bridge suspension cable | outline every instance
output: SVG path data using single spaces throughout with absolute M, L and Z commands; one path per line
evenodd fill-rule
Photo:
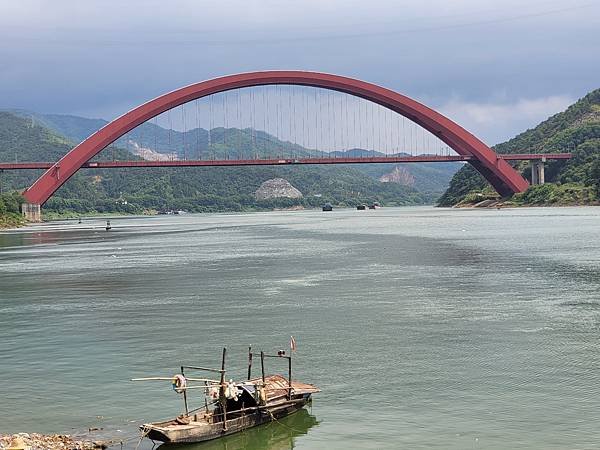
M 230 160 L 263 159 L 272 156 L 280 158 L 325 158 L 329 157 L 338 158 L 351 154 L 358 157 L 431 154 L 448 156 L 456 153 L 428 130 L 415 124 L 404 116 L 373 102 L 348 94 L 321 88 L 278 84 L 236 89 L 214 94 L 179 105 L 176 114 L 170 109 L 129 131 L 111 146 L 112 159 L 117 160 L 116 148 L 120 147 L 144 159 L 153 158 L 173 161 L 192 159 L 198 160 L 223 158 Z
M 41 205 L 84 164 L 90 163 L 104 149 L 111 148 L 115 158 L 115 147 L 145 155 L 146 134 L 143 127 L 157 115 L 166 115 L 166 127 L 161 117 L 156 120 L 154 158 L 175 162 L 188 159 L 193 133 L 210 136 L 210 144 L 198 141 L 199 162 L 210 158 L 211 149 L 215 157 L 236 163 L 259 154 L 253 147 L 253 133 L 262 138 L 265 156 L 282 158 L 297 157 L 317 159 L 323 162 L 332 158 L 346 160 L 349 155 L 382 158 L 396 161 L 398 152 L 416 155 L 448 153 L 448 146 L 461 157 L 471 160 L 478 171 L 501 193 L 522 192 L 527 186 L 527 181 L 479 139 L 449 119 L 416 101 L 386 88 L 374 84 L 337 75 L 298 71 L 265 71 L 227 76 L 190 85 L 157 97 L 114 120 L 79 144 L 46 172 L 24 193 L 31 204 Z M 189 129 L 189 115 L 186 109 L 191 101 L 198 99 L 201 107 L 196 110 L 202 115 L 202 105 L 213 97 L 223 103 L 217 108 L 215 104 L 206 123 L 215 122 L 203 132 L 197 120 L 194 129 Z M 246 104 L 253 96 L 247 96 L 247 89 L 263 89 L 266 107 L 260 109 Z M 408 118 L 402 125 L 402 141 L 407 143 L 400 148 L 394 144 L 399 141 L 400 125 L 396 113 Z M 353 117 L 361 115 L 361 105 L 366 112 L 364 120 L 360 120 L 358 136 Z M 256 116 L 262 115 L 264 125 L 261 130 L 256 130 Z M 320 121 L 317 115 L 326 101 L 327 113 Z M 310 89 L 326 89 L 325 101 L 320 99 L 320 91 L 315 93 Z M 324 139 L 319 139 L 319 123 L 325 125 Z M 302 117 L 302 133 L 294 133 L 299 127 L 298 116 Z M 174 116 L 171 110 L 181 106 L 181 115 Z M 297 102 L 296 93 L 300 94 L 302 101 Z M 297 114 L 292 113 L 295 104 Z

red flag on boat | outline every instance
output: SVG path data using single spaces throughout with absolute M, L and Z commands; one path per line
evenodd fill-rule
M 297 348 L 297 346 L 295 338 L 292 336 L 291 335 L 290 344 L 290 348 L 292 352 L 296 352 Z

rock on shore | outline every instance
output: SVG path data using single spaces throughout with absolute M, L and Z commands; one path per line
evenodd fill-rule
M 103 443 L 75 439 L 69 435 L 57 435 L 59 434 L 46 435 L 34 433 L 17 433 L 19 434 L 5 435 L 0 434 L 0 449 L 14 450 L 90 450 L 107 448 Z

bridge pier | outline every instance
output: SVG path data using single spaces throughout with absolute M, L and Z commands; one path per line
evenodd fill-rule
M 544 165 L 545 159 L 540 160 L 536 160 L 531 162 L 531 185 L 541 185 L 545 183 L 545 170 Z
M 21 210 L 23 215 L 29 223 L 30 222 L 37 223 L 42 221 L 41 214 L 41 205 L 28 203 L 23 203 L 21 206 Z

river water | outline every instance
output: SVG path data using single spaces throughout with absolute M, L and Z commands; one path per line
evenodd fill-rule
M 98 426 L 111 436 L 131 437 L 140 422 L 172 417 L 182 411 L 181 397 L 172 391 L 168 382 L 133 383 L 130 377 L 174 374 L 180 364 L 218 366 L 222 347 L 227 346 L 232 379 L 245 376 L 247 346 L 270 351 L 288 347 L 290 334 L 296 337 L 298 350 L 294 357 L 294 377 L 322 388 L 309 411 L 195 449 L 479 448 L 584 449 L 600 447 L 600 292 L 600 208 L 554 208 L 499 210 L 458 210 L 423 207 L 398 209 L 283 212 L 230 215 L 192 215 L 112 219 L 113 229 L 106 233 L 102 219 L 56 222 L 0 234 L 0 432 L 72 432 Z M 285 371 L 285 366 L 269 360 L 268 372 Z

